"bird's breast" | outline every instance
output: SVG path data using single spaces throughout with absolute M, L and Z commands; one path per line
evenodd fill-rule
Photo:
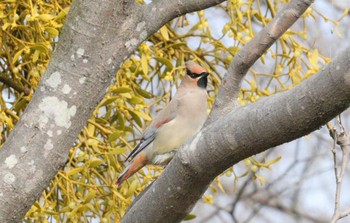
M 153 154 L 162 154 L 170 152 L 178 149 L 183 144 L 199 131 L 203 125 L 206 119 L 207 115 L 207 100 L 206 94 L 201 97 L 197 97 L 199 96 L 194 94 L 190 94 L 181 100 L 176 117 L 171 121 L 164 125 L 157 131 L 155 141 L 154 141 L 152 150 Z

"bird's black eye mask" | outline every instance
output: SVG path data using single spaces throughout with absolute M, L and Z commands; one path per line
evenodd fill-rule
M 198 87 L 206 89 L 207 85 L 207 78 L 209 74 L 208 72 L 203 72 L 199 74 L 192 73 L 188 68 L 187 71 L 187 75 L 188 75 L 193 79 L 200 79 L 197 81 L 197 85 Z
M 199 74 L 194 73 L 192 72 L 188 69 L 186 69 L 187 71 L 187 75 L 188 75 L 193 79 L 195 79 L 199 77 L 208 76 L 208 73 L 207 72 L 203 72 Z
M 188 69 L 186 69 L 187 71 L 187 75 L 188 75 L 193 79 L 195 79 L 199 76 L 197 74 L 193 73 Z

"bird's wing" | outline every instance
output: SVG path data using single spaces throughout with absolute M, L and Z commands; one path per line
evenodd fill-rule
M 156 116 L 145 130 L 142 136 L 141 140 L 127 157 L 126 160 L 132 160 L 143 150 L 151 143 L 153 142 L 156 136 L 157 130 L 162 126 L 166 124 L 175 118 L 177 114 L 179 103 L 178 99 L 173 98 L 175 99 L 171 100 L 167 107 L 160 111 L 158 115 Z

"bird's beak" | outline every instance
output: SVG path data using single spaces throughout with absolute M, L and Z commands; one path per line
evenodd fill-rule
M 200 77 L 200 78 L 204 77 L 208 77 L 209 75 L 209 73 L 208 72 L 204 72 Z

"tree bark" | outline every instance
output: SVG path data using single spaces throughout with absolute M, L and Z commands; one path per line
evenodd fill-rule
M 183 1 L 179 0 L 155 1 L 148 5 L 138 5 L 132 0 L 105 0 L 101 1 L 89 0 L 75 0 L 72 5 L 57 46 L 39 86 L 27 108 L 9 137 L 2 147 L 0 154 L 0 222 L 19 222 L 42 192 L 48 185 L 59 169 L 63 167 L 68 157 L 68 153 L 77 136 L 97 105 L 105 94 L 108 87 L 114 79 L 116 71 L 120 65 L 147 37 L 155 32 L 167 22 L 179 15 L 198 10 L 223 2 L 223 0 L 207 0 Z

